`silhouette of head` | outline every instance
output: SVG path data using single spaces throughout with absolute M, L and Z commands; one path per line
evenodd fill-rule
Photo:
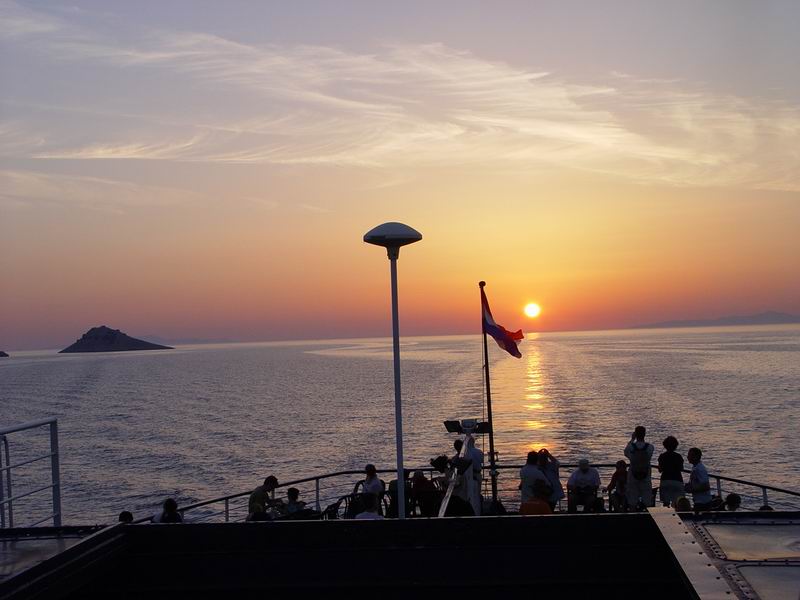
M 673 436 L 667 436 L 663 441 L 663 445 L 666 450 L 673 452 L 678 448 L 679 443 L 677 439 Z
M 626 471 L 627 467 L 627 463 L 623 460 L 620 460 L 616 462 L 616 469 L 621 472 L 622 472 Z
M 269 491 L 274 490 L 278 485 L 278 479 L 274 476 L 270 475 L 264 479 L 263 485 Z
M 646 433 L 646 429 L 644 426 L 638 425 L 636 427 L 634 431 L 634 437 L 639 441 L 643 441 L 645 437 Z
M 538 454 L 536 451 L 532 451 L 527 454 L 526 464 L 531 465 L 537 465 L 538 463 Z
M 537 454 L 537 464 L 540 468 L 544 468 L 547 466 L 548 460 L 547 455 L 540 452 L 538 453 Z
M 441 455 L 431 460 L 430 461 L 431 466 L 439 472 L 441 473 L 445 473 L 447 469 L 449 461 L 446 455 Z
M 131 512 L 127 511 L 122 511 L 119 515 L 118 521 L 121 523 L 132 523 L 133 521 L 133 516 Z
M 735 493 L 731 493 L 726 496 L 725 501 L 725 506 L 726 510 L 731 511 L 735 511 L 739 509 L 742 503 L 742 499 L 740 495 Z
M 372 464 L 367 464 L 365 467 L 365 473 L 368 477 L 372 477 L 377 475 L 377 471 L 375 466 Z
M 173 498 L 169 498 L 164 501 L 163 508 L 165 513 L 171 514 L 177 512 L 178 507 L 176 502 Z
M 288 500 L 292 502 L 296 502 L 299 498 L 299 494 L 300 494 L 299 490 L 296 488 L 292 487 L 287 490 L 287 496 Z
M 457 452 L 460 452 L 463 446 L 463 441 L 460 439 L 456 439 L 453 444 L 454 448 Z
M 581 472 L 587 472 L 589 468 L 590 464 L 589 460 L 585 458 L 581 458 L 583 459 L 580 459 L 578 465 Z
M 694 447 L 690 448 L 687 454 L 687 458 L 690 463 L 694 465 L 700 462 L 702 458 L 702 451 L 698 448 Z

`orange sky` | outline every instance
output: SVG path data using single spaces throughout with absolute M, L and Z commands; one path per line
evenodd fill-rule
M 454 22 L 444 4 L 417 6 L 427 16 L 382 13 L 396 9 L 340 4 L 344 22 L 320 28 L 324 4 L 298 13 L 288 5 L 235 3 L 232 11 L 161 8 L 145 15 L 122 3 L 62 12 L 56 5 L 5 3 L 0 101 L 0 349 L 62 347 L 94 325 L 105 324 L 141 337 L 253 340 L 389 335 L 388 262 L 381 251 L 360 241 L 368 228 L 397 219 L 423 232 L 424 241 L 403 251 L 400 259 L 401 327 L 405 334 L 478 332 L 478 281 L 484 279 L 496 319 L 508 328 L 548 330 L 613 328 L 670 319 L 715 317 L 772 310 L 800 313 L 800 87 L 789 59 L 798 40 L 786 26 L 797 5 L 776 2 L 771 11 L 717 9 L 691 4 L 695 19 L 688 24 L 681 9 L 610 3 L 587 29 L 558 4 L 518 5 L 503 14 L 475 6 Z M 526 302 L 538 302 L 544 313 L 534 322 L 521 314 Z M 758 37 L 743 62 L 739 42 L 743 33 Z

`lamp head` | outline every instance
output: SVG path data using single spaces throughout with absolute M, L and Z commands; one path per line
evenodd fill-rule
M 365 234 L 363 239 L 366 243 L 386 247 L 390 258 L 397 258 L 401 246 L 412 244 L 422 239 L 422 234 L 410 227 L 404 224 L 396 222 L 387 222 L 372 229 Z

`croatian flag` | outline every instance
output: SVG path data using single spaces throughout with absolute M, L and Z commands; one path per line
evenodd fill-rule
M 521 329 L 515 332 L 511 332 L 495 322 L 491 313 L 487 298 L 481 285 L 481 297 L 483 317 L 483 328 L 484 332 L 492 337 L 501 348 L 517 358 L 521 358 L 522 355 L 518 348 L 518 342 L 525 338 Z

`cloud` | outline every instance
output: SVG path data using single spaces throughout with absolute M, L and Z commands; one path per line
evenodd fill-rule
M 156 89 L 161 108 L 151 108 L 138 127 L 104 126 L 95 139 L 37 131 L 27 151 L 17 142 L 6 155 L 47 159 L 106 160 L 111 159 L 302 165 L 341 165 L 382 169 L 401 179 L 409 169 L 442 166 L 466 166 L 479 169 L 566 169 L 596 172 L 627 180 L 675 185 L 724 186 L 800 191 L 800 108 L 784 102 L 722 94 L 685 81 L 639 78 L 629 73 L 613 72 L 603 84 L 575 81 L 561 75 L 490 60 L 440 44 L 386 44 L 371 54 L 315 45 L 246 44 L 201 32 L 161 31 L 126 35 L 127 43 L 64 22 L 39 31 L 23 24 L 32 18 L 27 14 L 16 29 L 52 61 L 101 69 L 124 86 L 127 79 L 143 80 L 168 73 L 175 82 L 171 89 Z M 185 88 L 193 90 L 191 112 L 178 117 Z
M 23 208 L 42 204 L 122 213 L 131 208 L 145 206 L 177 204 L 198 199 L 199 195 L 193 192 L 176 188 L 140 184 L 118 180 L 90 177 L 47 174 L 39 172 L 14 170 L 0 170 L 0 205 L 9 208 Z

